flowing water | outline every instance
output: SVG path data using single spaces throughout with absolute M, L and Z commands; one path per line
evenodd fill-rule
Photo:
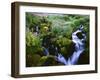
M 72 34 L 72 40 L 75 44 L 75 50 L 72 55 L 68 60 L 67 63 L 70 64 L 76 64 L 80 56 L 80 54 L 82 54 L 85 48 L 85 43 L 84 42 L 86 39 L 86 37 L 84 33 L 83 34 L 81 29 L 76 31 Z M 76 34 L 78 33 L 81 32 L 83 37 L 82 39 L 79 39 L 77 35 Z
M 84 41 L 86 40 L 86 36 L 84 32 L 83 34 L 83 26 L 82 26 L 74 32 L 72 34 L 72 40 L 74 44 L 75 42 L 75 49 L 72 55 L 66 60 L 64 57 L 64 56 L 61 55 L 61 53 L 58 53 L 58 51 L 56 57 L 58 62 L 63 63 L 65 65 L 73 65 L 77 64 L 78 60 L 80 56 L 83 52 L 85 48 L 85 44 Z M 49 52 L 47 48 L 44 49 L 44 54 L 47 55 L 49 55 Z M 83 38 L 80 39 L 77 35 L 77 33 L 80 33 L 78 32 L 82 33 Z

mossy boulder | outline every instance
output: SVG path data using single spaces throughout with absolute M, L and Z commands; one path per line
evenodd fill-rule
M 60 65 L 64 65 L 58 62 L 57 61 L 55 56 L 49 55 L 50 56 L 45 56 L 41 57 L 39 61 L 38 66 L 51 66 Z
M 71 56 L 74 50 L 74 45 L 76 45 L 72 42 L 73 41 L 65 37 L 62 38 L 58 40 L 57 39 L 58 44 L 60 47 L 61 51 L 60 52 L 66 59 L 70 56 Z
M 41 57 L 41 56 L 37 54 L 31 55 L 33 54 L 30 54 L 26 55 L 26 67 L 30 67 L 37 66 L 37 64 L 39 61 Z

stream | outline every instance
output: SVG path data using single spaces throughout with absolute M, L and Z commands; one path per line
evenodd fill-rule
M 56 55 L 55 56 L 57 61 L 64 64 L 65 65 L 73 65 L 77 64 L 78 60 L 80 56 L 83 52 L 85 48 L 85 45 L 86 35 L 83 30 L 83 26 L 81 24 L 80 26 L 76 31 L 72 33 L 72 40 L 75 45 L 75 49 L 71 56 L 67 59 L 64 59 L 66 58 L 62 55 L 61 54 L 60 52 L 59 54 L 57 47 L 55 47 L 56 53 Z M 50 54 L 48 50 L 49 49 L 44 47 L 44 53 L 46 56 Z M 82 37 L 83 38 L 79 38 L 78 36 L 78 33 L 81 33 Z

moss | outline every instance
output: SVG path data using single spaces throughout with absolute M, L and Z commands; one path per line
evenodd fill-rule
M 31 55 L 33 54 L 28 54 L 26 57 L 26 67 L 28 67 L 37 66 L 37 62 L 38 64 L 40 57 L 41 59 L 41 56 L 37 54 Z
M 74 50 L 74 45 L 76 45 L 72 42 L 72 38 L 71 37 L 73 32 L 77 30 L 81 23 L 84 27 L 84 31 L 86 32 L 87 40 L 86 38 L 86 43 L 85 52 L 88 60 L 89 52 L 89 16 L 84 15 L 80 15 L 64 14 L 56 14 L 48 15 L 50 14 L 33 13 L 27 12 L 26 15 L 26 28 L 27 26 L 26 33 L 26 62 L 27 66 L 44 66 L 61 65 L 61 63 L 59 63 L 56 61 L 54 56 L 58 53 L 57 52 L 62 54 L 66 59 L 70 56 L 71 56 Z M 43 53 L 43 47 L 48 48 L 50 55 L 51 56 L 44 56 Z M 35 27 L 38 26 L 39 30 L 38 34 L 36 36 L 35 31 Z M 78 33 L 77 35 L 81 40 L 82 38 L 82 37 L 81 33 Z
M 50 66 L 59 65 L 54 56 L 50 55 L 48 56 L 44 56 L 40 58 L 38 65 L 41 66 Z
M 71 56 L 74 50 L 74 43 L 69 39 L 65 38 L 63 39 L 62 40 L 62 44 L 61 42 L 62 47 L 61 48 L 61 52 L 66 59 L 70 56 Z

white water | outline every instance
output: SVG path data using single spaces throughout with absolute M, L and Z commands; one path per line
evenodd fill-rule
M 77 64 L 78 58 L 79 60 L 80 54 L 84 53 L 83 52 L 85 47 L 85 43 L 83 42 L 86 40 L 86 36 L 83 32 L 82 34 L 83 26 L 81 26 L 78 30 L 72 33 L 72 40 L 75 44 L 75 50 L 71 56 L 71 58 L 70 56 L 66 62 L 66 60 L 60 53 L 57 57 L 59 62 L 60 62 L 66 65 L 73 65 Z M 82 39 L 79 39 L 77 35 L 76 34 L 78 33 L 81 32 L 83 37 Z
M 72 35 L 72 40 L 75 44 L 75 50 L 72 55 L 68 60 L 68 64 L 76 64 L 80 56 L 81 53 L 82 55 L 82 51 L 83 53 L 85 46 L 84 48 L 85 44 L 84 42 L 86 38 L 85 34 L 81 34 L 85 37 L 83 39 L 79 39 L 76 34 L 79 32 L 82 32 L 82 30 L 79 30 L 75 31 Z
M 73 53 L 68 59 L 67 61 L 64 57 L 65 56 L 60 55 L 62 54 L 57 52 L 57 56 L 56 57 L 57 61 L 64 64 L 65 65 L 73 65 L 77 64 L 78 60 L 80 56 L 83 52 L 85 48 L 85 44 L 84 41 L 86 40 L 86 36 L 83 32 L 82 34 L 83 28 L 82 24 L 79 29 L 72 33 L 72 40 L 74 44 L 75 42 L 75 49 Z M 46 56 L 49 55 L 49 52 L 47 48 L 44 48 L 44 53 Z M 78 33 L 81 32 L 83 37 L 82 39 L 79 39 L 77 35 L 77 33 Z

